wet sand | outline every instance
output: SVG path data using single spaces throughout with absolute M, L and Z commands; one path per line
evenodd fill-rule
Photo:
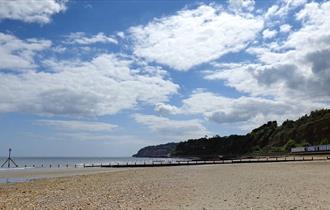
M 118 169 L 110 168 L 112 169 L 102 168 L 25 168 L 13 168 L 11 169 L 1 169 L 0 172 L 0 179 L 29 179 L 27 180 L 34 179 L 47 178 L 64 177 L 66 176 L 85 175 L 106 172 L 129 170 L 127 169 Z
M 247 164 L 187 166 L 152 168 L 138 168 L 116 171 L 100 172 L 94 174 L 55 178 L 41 179 L 29 182 L 10 184 L 0 184 L 0 209 L 12 209 L 16 208 L 27 209 L 149 209 L 153 210 L 164 209 L 286 209 L 330 209 L 330 161 L 310 162 L 267 163 Z

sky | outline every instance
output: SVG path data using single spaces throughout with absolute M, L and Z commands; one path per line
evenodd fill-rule
M 180 0 L 0 0 L 0 156 L 5 156 L 10 146 L 15 156 L 129 156 L 145 146 L 215 135 L 243 134 L 271 120 L 277 120 L 279 124 L 288 119 L 296 119 L 312 110 L 330 107 L 330 1 L 288 0 L 265 1 L 261 0 L 188 1 Z

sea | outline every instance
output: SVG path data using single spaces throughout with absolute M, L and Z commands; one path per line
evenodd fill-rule
M 8 168 L 8 164 L 2 164 L 8 159 L 5 157 L 0 157 L 0 183 L 7 183 L 24 182 L 39 178 L 43 178 L 45 175 L 39 174 L 43 171 L 44 172 L 50 173 L 55 170 L 59 169 L 74 168 L 82 168 L 85 166 L 97 165 L 104 164 L 102 165 L 127 164 L 142 164 L 144 163 L 149 164 L 154 162 L 159 164 L 160 162 L 165 163 L 177 161 L 184 161 L 188 159 L 170 158 L 145 158 L 123 157 L 12 157 L 13 161 L 17 164 L 17 168 L 11 161 L 10 168 Z M 31 177 L 26 177 L 26 174 L 23 172 L 32 173 L 32 175 L 35 171 L 35 176 Z M 21 174 L 13 177 L 11 174 L 12 172 Z
M 51 168 L 59 167 L 63 168 L 64 167 L 84 167 L 84 165 L 93 165 L 91 164 L 97 165 L 104 164 L 102 165 L 111 164 L 111 165 L 118 164 L 125 164 L 127 163 L 132 164 L 137 163 L 137 164 L 157 162 L 164 162 L 162 163 L 178 161 L 184 159 L 172 158 L 145 158 L 123 157 L 13 157 L 14 162 L 19 166 L 16 168 L 48 168 L 53 167 Z M 6 161 L 7 157 L 0 157 L 0 166 Z M 6 170 L 8 166 L 6 163 L 0 170 Z M 11 167 L 15 167 L 13 163 L 11 163 Z

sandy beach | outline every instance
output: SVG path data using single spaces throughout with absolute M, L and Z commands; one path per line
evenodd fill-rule
M 270 163 L 221 165 L 188 166 L 153 168 L 138 168 L 122 170 L 106 169 L 88 169 L 84 175 L 80 175 L 84 172 L 78 172 L 72 176 L 40 179 L 22 183 L 0 184 L 0 209 L 138 209 L 148 209 L 152 210 L 165 209 L 330 209 L 330 161 Z
M 8 170 L 6 169 L 4 170 L 0 169 L 0 184 L 3 183 L 8 183 L 23 182 L 30 181 L 38 179 L 49 178 L 63 177 L 80 175 L 84 175 L 95 174 L 105 172 L 109 172 L 109 170 L 104 168 L 25 168 L 27 169 L 21 168 L 13 168 Z M 127 168 L 122 168 L 120 169 L 111 169 L 111 172 L 115 171 L 119 171 L 128 170 Z

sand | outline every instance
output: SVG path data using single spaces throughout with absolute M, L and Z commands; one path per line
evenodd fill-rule
M 25 169 L 23 168 L 15 169 L 17 168 L 13 168 L 11 169 L 4 169 L 6 170 L 1 169 L 0 172 L 0 180 L 11 179 L 15 180 L 16 179 L 29 179 L 27 180 L 33 179 L 48 178 L 61 177 L 79 175 L 84 175 L 93 174 L 112 171 L 119 171 L 128 170 L 127 168 L 123 168 L 117 169 L 112 168 L 111 170 L 104 168 L 29 168 Z
M 330 161 L 316 161 L 314 162 L 266 163 L 246 164 L 187 166 L 152 168 L 136 168 L 127 170 L 113 171 L 112 169 L 94 174 L 56 178 L 40 179 L 29 182 L 10 184 L 0 184 L 0 209 L 116 209 L 148 209 L 152 210 L 165 209 L 275 209 L 330 209 Z

